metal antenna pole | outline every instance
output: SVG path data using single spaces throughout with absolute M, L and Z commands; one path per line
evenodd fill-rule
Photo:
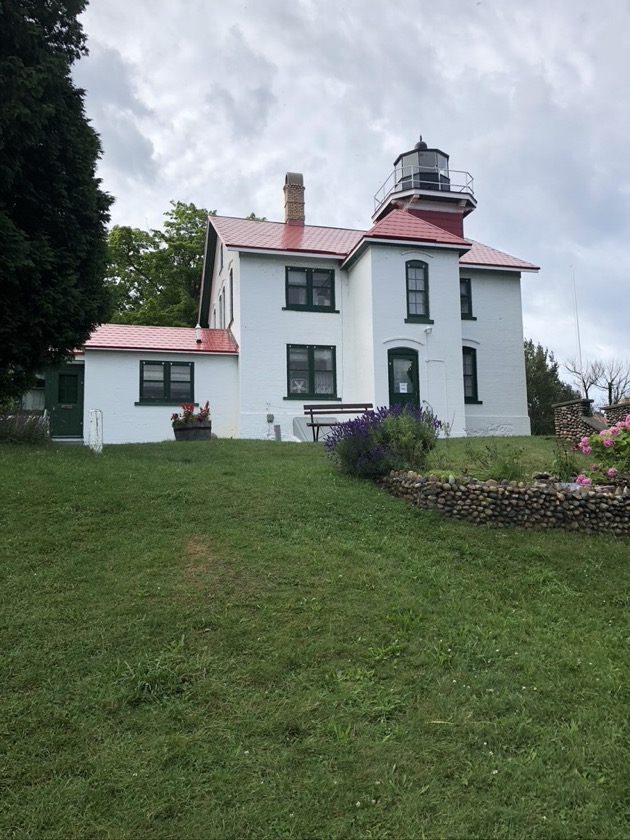
M 578 355 L 578 360 L 583 396 L 586 397 L 583 378 L 583 370 L 580 331 L 577 298 L 574 265 L 571 264 L 574 304 L 576 331 Z

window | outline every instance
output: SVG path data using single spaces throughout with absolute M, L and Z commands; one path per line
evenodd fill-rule
M 461 278 L 460 283 L 461 319 L 476 320 L 473 315 L 472 302 L 472 297 L 471 278 Z
M 463 374 L 465 403 L 479 403 L 478 396 L 477 367 L 476 350 L 468 347 L 463 347 Z
M 335 306 L 334 285 L 334 270 L 328 269 L 294 268 L 286 267 L 286 309 L 298 309 L 314 311 L 334 311 Z
M 159 403 L 168 402 L 178 404 L 194 401 L 194 364 L 190 362 L 156 362 L 140 361 L 140 402 L 149 403 Z
M 407 322 L 434 323 L 430 318 L 429 305 L 428 268 L 426 263 L 414 260 L 406 262 L 406 274 Z
M 221 329 L 225 329 L 225 292 L 223 289 L 219 296 L 219 324 Z
M 234 288 L 233 271 L 230 267 L 229 276 L 229 290 L 230 312 L 230 325 L 234 320 Z
M 313 398 L 324 399 L 336 399 L 336 358 L 335 347 L 304 345 L 288 345 L 287 350 L 288 398 L 297 399 Z

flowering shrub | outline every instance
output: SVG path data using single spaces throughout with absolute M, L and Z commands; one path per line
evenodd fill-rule
M 328 455 L 344 471 L 361 478 L 380 478 L 393 469 L 418 469 L 423 466 L 427 453 L 434 447 L 443 424 L 428 410 L 408 405 L 404 407 L 396 405 L 391 407 L 380 407 L 373 413 L 367 413 L 356 419 L 344 422 L 334 427 L 325 439 L 324 444 Z
M 630 413 L 625 419 L 619 421 L 611 427 L 589 437 L 583 437 L 578 444 L 578 449 L 584 454 L 592 455 L 597 462 L 592 464 L 590 474 L 582 473 L 575 478 L 578 484 L 587 485 L 595 481 L 603 481 L 616 478 L 619 474 L 630 475 Z
M 199 423 L 207 423 L 210 418 L 209 400 L 195 413 L 195 408 L 194 404 L 182 404 L 182 413 L 173 413 L 171 416 L 172 428 L 180 428 L 186 426 L 190 426 Z

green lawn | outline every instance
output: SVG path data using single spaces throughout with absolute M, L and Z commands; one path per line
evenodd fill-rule
M 485 529 L 440 518 L 389 497 L 376 486 L 337 474 L 316 445 L 224 440 L 200 443 L 107 447 L 100 457 L 81 447 L 0 447 L 0 552 L 2 575 L 1 771 L 0 834 L 3 838 L 347 838 L 628 838 L 630 834 L 630 594 L 630 542 L 568 534 Z

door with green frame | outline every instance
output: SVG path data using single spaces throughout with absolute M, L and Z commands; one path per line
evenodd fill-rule
M 403 406 L 420 404 L 418 364 L 418 353 L 410 348 L 398 347 L 388 350 L 389 396 L 390 405 L 397 404 Z
M 83 438 L 84 371 L 84 364 L 67 364 L 46 373 L 45 382 L 45 402 L 50 418 L 51 436 L 61 438 Z

